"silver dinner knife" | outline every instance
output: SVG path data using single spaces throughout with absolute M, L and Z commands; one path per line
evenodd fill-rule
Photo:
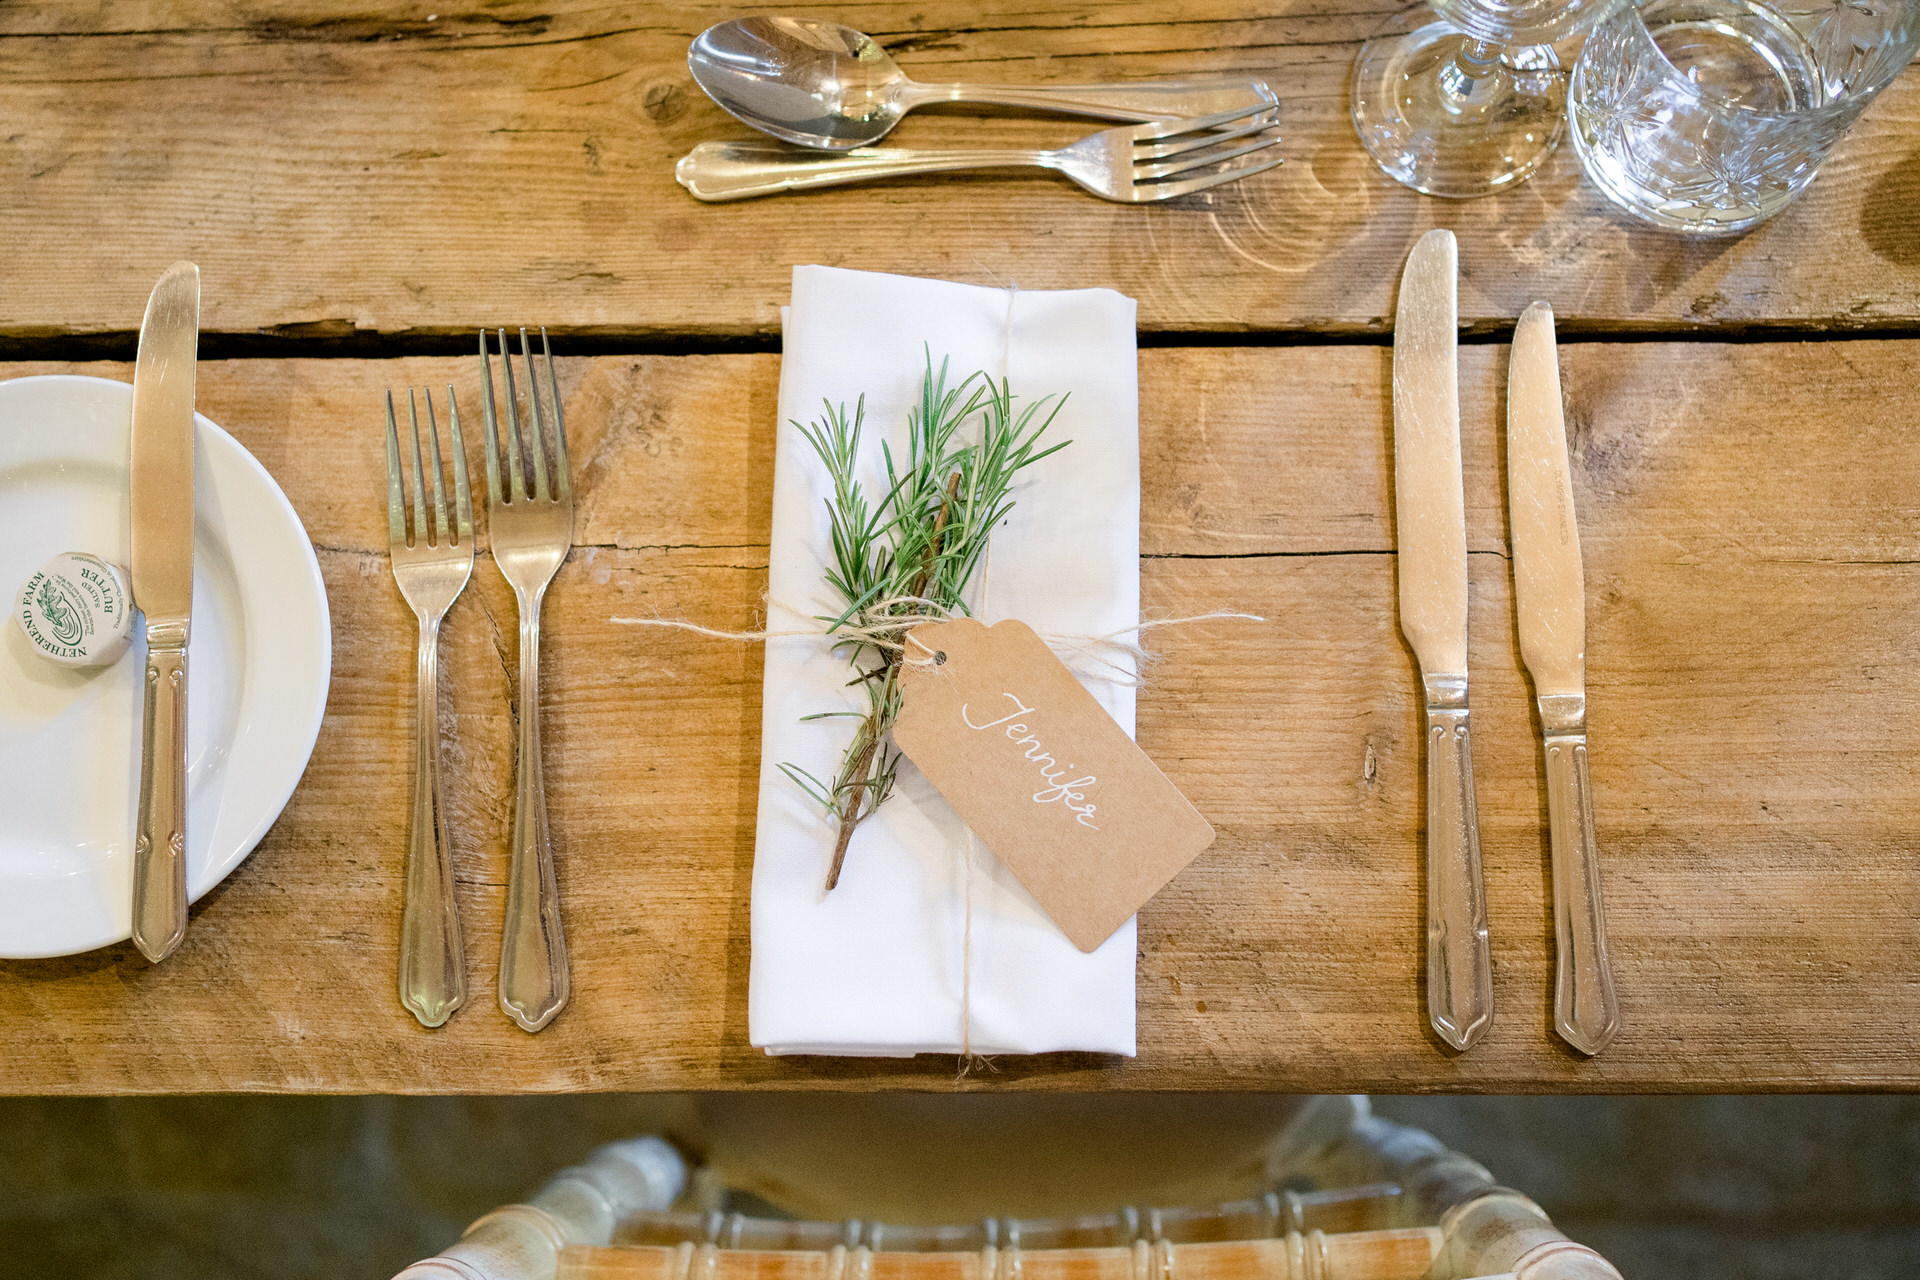
M 152 291 L 142 324 L 134 380 L 129 475 L 132 591 L 135 605 L 145 616 L 148 647 L 145 677 L 140 793 L 133 868 L 132 937 L 140 952 L 156 964 L 174 952 L 187 928 L 186 827 L 187 650 L 192 608 L 194 499 L 194 411 L 200 276 L 195 264 L 183 261 L 168 268 Z
M 1462 1051 L 1480 1040 L 1492 1018 L 1491 969 L 1471 760 L 1467 691 L 1468 576 L 1457 386 L 1457 246 L 1452 232 L 1441 229 L 1428 232 L 1416 243 L 1403 272 L 1394 331 L 1393 390 L 1398 593 L 1401 628 L 1419 660 L 1425 693 L 1427 769 L 1427 991 L 1430 1025 L 1446 1043 Z
M 1521 653 L 1535 687 L 1542 728 L 1547 787 L 1557 951 L 1554 1021 L 1557 1032 L 1582 1054 L 1597 1054 L 1619 1030 L 1619 1011 L 1608 960 L 1589 777 L 1584 684 L 1584 581 L 1574 506 L 1551 306 L 1536 301 L 1521 315 L 1512 346 L 1508 396 L 1508 479 L 1516 610 Z

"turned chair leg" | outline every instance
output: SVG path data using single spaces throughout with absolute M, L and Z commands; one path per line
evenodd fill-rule
M 569 1245 L 606 1245 L 618 1223 L 634 1212 L 665 1211 L 678 1197 L 688 1176 L 684 1159 L 670 1144 L 654 1136 L 602 1146 L 582 1165 L 562 1171 L 528 1203 L 504 1206 L 474 1221 L 456 1245 L 401 1272 L 394 1280 L 553 1280 L 558 1271 L 560 1250 Z
M 1373 1116 L 1365 1096 L 1320 1099 L 1280 1138 L 1268 1160 L 1269 1173 L 1277 1179 L 1305 1173 L 1322 1185 L 1336 1186 L 1385 1181 L 1399 1185 L 1403 1194 L 1397 1210 L 1406 1225 L 1437 1222 L 1445 1235 L 1436 1280 L 1456 1280 L 1510 1274 L 1518 1280 L 1620 1280 L 1619 1272 L 1596 1251 L 1568 1239 L 1538 1206 L 1519 1192 L 1497 1185 L 1487 1169 L 1426 1133 Z

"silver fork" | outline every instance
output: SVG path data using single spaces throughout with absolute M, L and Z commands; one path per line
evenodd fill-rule
M 1210 116 L 1170 120 L 1097 132 L 1062 149 L 927 150 L 864 148 L 828 157 L 767 142 L 708 142 L 699 144 L 676 165 L 675 178 L 699 200 L 725 201 L 904 175 L 984 168 L 1036 166 L 1060 172 L 1084 188 L 1110 201 L 1140 203 L 1167 200 L 1265 171 L 1283 163 L 1283 158 L 1250 158 L 1281 141 L 1272 105 L 1259 104 Z
M 491 359 L 485 330 L 480 333 L 490 541 L 494 559 L 516 595 L 519 618 L 519 733 L 511 859 L 500 957 L 498 993 L 501 1007 L 521 1028 L 534 1033 L 549 1023 L 569 999 L 570 980 L 545 803 L 539 721 L 539 661 L 540 611 L 545 590 L 572 545 L 572 493 L 563 416 L 547 333 L 542 329 L 543 357 L 552 408 L 554 458 L 550 472 L 539 391 L 526 329 L 520 329 L 532 433 L 523 438 L 516 383 L 505 329 L 498 331 L 506 391 L 505 463 L 503 468 Z
M 399 966 L 400 1001 L 427 1027 L 441 1026 L 466 1000 L 467 988 L 451 861 L 451 836 L 440 778 L 437 643 L 442 619 L 469 580 L 474 554 L 472 512 L 464 445 L 452 385 L 448 389 L 455 511 L 449 519 L 439 438 L 430 391 L 426 393 L 433 505 L 426 504 L 416 402 L 410 388 L 411 527 L 391 390 L 386 395 L 386 445 L 391 563 L 400 592 L 419 619 L 414 780 Z

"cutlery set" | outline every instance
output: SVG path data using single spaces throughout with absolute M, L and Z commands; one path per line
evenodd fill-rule
M 698 200 L 717 202 L 914 174 L 990 168 L 1037 167 L 1057 171 L 1096 196 L 1126 204 L 1172 199 L 1271 169 L 1283 161 L 1262 154 L 1277 143 L 1278 98 L 1262 80 L 1176 81 L 1100 85 L 1032 87 L 918 84 L 907 77 L 869 36 L 836 23 L 785 16 L 760 16 L 719 23 L 694 39 L 687 58 L 693 77 L 717 104 L 743 122 L 805 150 L 774 144 L 707 142 L 698 145 L 676 165 L 675 178 Z M 888 133 L 905 113 L 921 105 L 962 102 L 1041 110 L 1141 123 L 1144 127 L 1108 129 L 1056 150 L 879 148 L 868 145 Z
M 531 1033 L 545 1027 L 569 1000 L 569 973 L 545 802 L 539 722 L 539 621 L 544 592 L 572 544 L 572 489 L 561 397 L 544 328 L 541 355 L 551 413 L 551 445 L 528 333 L 522 328 L 519 358 L 525 373 L 528 414 L 524 422 L 506 331 L 497 339 L 504 382 L 504 432 L 486 332 L 479 337 L 489 538 L 494 561 L 515 593 L 519 616 L 518 742 L 510 866 L 498 977 L 498 1003 L 515 1023 Z M 398 587 L 419 621 L 414 785 L 399 973 L 400 1000 L 426 1027 L 440 1027 L 466 1000 L 467 988 L 452 869 L 452 845 L 439 769 L 437 644 L 441 621 L 470 579 L 475 543 L 465 446 L 454 388 L 447 386 L 453 501 L 450 511 L 432 392 L 425 393 L 431 486 L 424 482 L 418 406 L 411 389 L 407 395 L 411 472 L 405 468 L 391 390 L 387 394 L 386 429 L 390 555 Z
M 1393 382 L 1398 588 L 1402 629 L 1420 664 L 1427 709 L 1427 986 L 1430 1024 L 1446 1044 L 1463 1051 L 1483 1037 L 1493 1015 L 1490 951 L 1473 783 L 1467 690 L 1468 580 L 1457 383 L 1457 245 L 1451 231 L 1434 230 L 1417 242 L 1403 273 L 1395 326 Z M 1557 950 L 1554 1028 L 1571 1046 L 1590 1056 L 1604 1048 L 1618 1029 L 1619 1015 L 1607 955 L 1588 773 L 1584 685 L 1584 590 L 1550 307 L 1535 302 L 1521 318 L 1512 349 L 1508 396 L 1508 479 L 1517 615 L 1522 655 L 1536 689 L 1546 766 Z

